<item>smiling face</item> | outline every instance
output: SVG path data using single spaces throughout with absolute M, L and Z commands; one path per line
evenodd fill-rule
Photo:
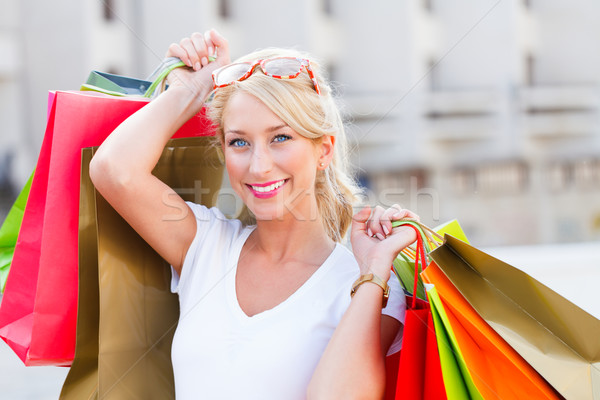
M 317 207 L 314 191 L 317 169 L 332 147 L 331 139 L 327 138 L 318 143 L 304 137 L 293 130 L 264 104 L 254 96 L 240 91 L 230 98 L 226 108 L 223 120 L 223 151 L 225 156 L 226 166 L 232 187 L 256 217 L 257 220 L 270 220 L 287 218 L 291 216 L 308 219 L 317 217 Z

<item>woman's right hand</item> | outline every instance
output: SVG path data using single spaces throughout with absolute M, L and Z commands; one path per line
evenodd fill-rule
M 367 206 L 353 216 L 351 236 L 352 249 L 362 274 L 373 273 L 387 281 L 390 275 L 392 263 L 400 251 L 411 244 L 417 239 L 415 231 L 411 227 L 403 226 L 392 228 L 392 222 L 404 219 L 419 220 L 418 215 L 395 204 L 387 210 L 379 206 L 375 207 L 371 216 L 371 208 Z
M 166 57 L 176 57 L 182 60 L 189 68 L 178 68 L 171 72 L 167 77 L 167 81 L 171 87 L 183 87 L 189 89 L 197 96 L 203 96 L 203 101 L 213 88 L 212 73 L 214 70 L 231 62 L 229 52 L 228 43 L 226 39 L 213 29 L 202 34 L 197 32 L 187 38 L 183 38 L 180 42 L 171 44 L 166 54 Z M 209 61 L 209 56 L 215 56 L 215 61 Z

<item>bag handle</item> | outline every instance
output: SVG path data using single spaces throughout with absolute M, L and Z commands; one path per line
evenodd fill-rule
M 150 75 L 150 76 L 147 80 L 151 80 L 155 75 L 156 77 L 143 96 L 145 98 L 151 98 L 159 85 L 161 85 L 169 73 L 175 69 L 186 66 L 185 63 L 176 57 L 169 57 L 164 60 L 161 63 Z
M 436 232 L 430 228 L 423 224 L 418 221 L 414 220 L 406 219 L 407 220 L 393 221 L 392 224 L 392 228 L 397 227 L 403 225 L 411 225 L 417 231 L 417 235 L 420 235 L 424 238 L 423 243 L 425 247 L 427 253 L 440 246 L 439 245 L 443 242 L 444 238 Z M 416 254 L 410 247 L 406 247 L 402 252 L 412 259 L 414 259 Z
M 419 263 L 421 263 L 421 271 L 424 271 L 427 266 L 426 256 L 424 242 L 423 237 L 419 233 L 418 229 L 413 225 L 409 225 L 416 231 L 417 235 L 417 241 L 415 263 L 415 267 L 414 282 L 412 304 L 413 310 L 416 306 L 417 298 L 416 294 L 417 292 L 419 272 Z
M 419 271 L 419 265 L 421 265 L 421 272 L 427 267 L 427 253 L 431 251 L 430 246 L 437 247 L 444 238 L 429 228 L 417 221 L 411 220 L 402 220 L 392 222 L 392 227 L 407 226 L 414 229 L 417 237 L 415 252 L 409 256 L 415 260 L 414 284 L 411 308 L 415 308 L 417 304 L 417 294 Z

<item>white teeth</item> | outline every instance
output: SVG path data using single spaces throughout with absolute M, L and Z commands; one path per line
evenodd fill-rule
M 285 180 L 282 180 L 268 186 L 261 187 L 259 186 L 255 186 L 251 185 L 252 189 L 258 192 L 269 192 L 274 190 L 278 188 L 284 184 Z

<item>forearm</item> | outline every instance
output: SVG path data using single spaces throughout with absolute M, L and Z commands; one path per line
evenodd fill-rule
M 308 399 L 382 399 L 385 383 L 385 371 L 383 354 L 381 348 L 381 323 L 382 289 L 376 285 L 368 283 L 360 287 L 353 298 L 350 305 L 335 331 L 313 375 L 308 391 Z
M 123 174 L 150 173 L 156 164 L 166 143 L 183 124 L 200 110 L 205 96 L 198 96 L 186 88 L 176 87 L 167 91 L 131 116 L 115 129 L 100 147 L 94 157 L 92 163 L 104 165 L 104 173 L 114 169 Z

